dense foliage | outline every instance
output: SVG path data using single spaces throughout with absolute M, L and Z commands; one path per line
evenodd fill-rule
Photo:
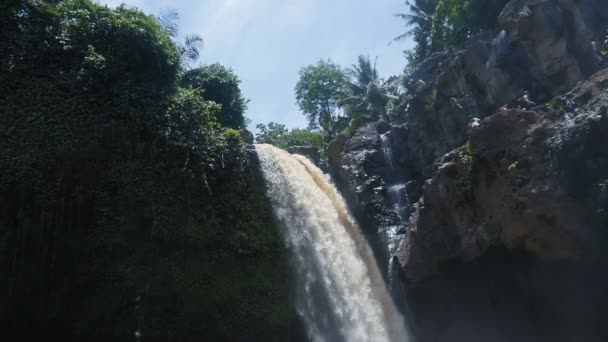
M 397 77 L 390 78 L 386 81 L 379 77 L 375 62 L 373 65 L 368 57 L 360 55 L 356 63 L 347 69 L 349 96 L 343 102 L 349 117 L 363 123 L 374 122 L 380 119 L 388 120 L 392 119 L 396 105 L 399 102 L 401 78 Z
M 387 80 L 380 78 L 375 63 L 370 62 L 370 58 L 362 55 L 357 58 L 357 63 L 345 69 L 330 61 L 320 61 L 315 65 L 310 65 L 301 69 L 300 78 L 296 86 L 296 98 L 301 109 L 309 120 L 309 129 L 321 129 L 327 139 L 332 139 L 338 132 L 350 136 L 361 126 L 381 119 L 392 120 L 400 109 L 400 105 L 403 101 L 401 86 L 403 82 L 401 77 L 392 77 Z
M 286 340 L 296 319 L 291 306 L 286 260 L 262 186 L 247 158 L 238 130 L 220 130 L 221 126 L 242 127 L 244 103 L 238 90 L 238 78 L 219 65 L 187 71 L 188 79 L 181 81 L 185 49 L 179 48 L 158 19 L 124 6 L 112 10 L 85 0 L 49 1 L 11 0 L 0 5 L 0 217 L 0 324 L 5 334 L 20 340 L 55 338 L 71 340 L 197 340 Z
M 182 76 L 182 84 L 187 87 L 204 90 L 204 98 L 221 105 L 221 109 L 217 116 L 219 123 L 226 127 L 237 128 L 244 128 L 245 124 L 244 113 L 247 107 L 247 102 L 242 95 L 239 87 L 240 81 L 237 75 L 230 69 L 216 63 L 211 65 L 201 67 L 189 70 Z
M 285 149 L 292 146 L 315 146 L 320 152 L 324 152 L 325 138 L 323 131 L 314 131 L 306 129 L 296 129 L 288 130 L 285 125 L 271 122 L 267 125 L 259 124 L 256 127 L 259 131 L 256 136 L 256 143 L 265 144 L 270 144 Z
M 321 128 L 327 133 L 330 138 L 332 137 L 345 127 L 348 122 L 341 109 L 341 100 L 347 96 L 347 78 L 341 67 L 330 60 L 320 60 L 317 64 L 304 67 L 299 72 L 300 78 L 295 88 L 296 100 L 298 105 L 309 121 L 309 129 L 316 129 Z
M 401 40 L 411 36 L 416 44 L 413 50 L 406 53 L 410 66 L 415 65 L 435 52 L 462 45 L 467 38 L 482 31 L 495 29 L 497 26 L 498 16 L 509 0 L 405 0 L 409 13 L 395 15 L 404 20 L 406 27 L 412 27 L 409 31 L 395 38 L 395 40 Z

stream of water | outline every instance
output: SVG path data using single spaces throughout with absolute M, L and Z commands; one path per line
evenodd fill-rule
M 282 225 L 282 234 L 293 255 L 294 266 L 297 276 L 297 308 L 306 325 L 311 341 L 340 341 L 351 342 L 364 341 L 385 342 L 409 341 L 404 321 L 394 304 L 368 244 L 346 206 L 345 201 L 324 173 L 305 157 L 291 154 L 269 145 L 255 145 L 275 213 Z

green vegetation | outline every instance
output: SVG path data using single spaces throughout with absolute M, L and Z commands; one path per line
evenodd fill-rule
M 474 158 L 470 142 L 467 142 L 463 149 L 459 153 L 460 163 L 462 163 L 464 170 L 464 174 L 457 180 L 456 185 L 458 191 L 464 199 L 472 193 L 474 182 L 475 182 L 474 178 L 475 158 Z
M 386 81 L 379 77 L 375 64 L 370 63 L 369 57 L 359 56 L 357 62 L 349 68 L 345 69 L 330 61 L 320 60 L 317 64 L 305 67 L 300 70 L 300 78 L 295 89 L 297 102 L 300 108 L 309 120 L 309 130 L 322 129 L 327 139 L 331 140 L 338 133 L 349 135 L 365 124 L 382 119 L 389 120 L 394 117 L 394 113 L 404 99 L 400 91 L 401 77 L 393 77 Z
M 300 78 L 295 88 L 296 100 L 299 107 L 306 116 L 309 122 L 309 129 L 315 129 L 322 128 L 328 135 L 331 138 L 337 134 L 340 130 L 344 129 L 348 121 L 341 110 L 341 100 L 347 96 L 347 78 L 341 67 L 329 60 L 320 60 L 317 64 L 304 67 L 299 72 Z
M 358 57 L 358 63 L 345 71 L 349 78 L 348 85 L 350 92 L 349 97 L 342 101 L 346 106 L 348 115 L 353 119 L 358 119 L 368 121 L 375 121 L 382 117 L 386 119 L 386 107 L 388 102 L 388 98 L 382 90 L 382 82 L 378 74 L 375 63 L 374 62 L 373 66 L 369 58 L 362 55 Z
M 156 18 L 158 23 L 167 35 L 171 37 L 177 48 L 180 58 L 181 65 L 185 68 L 189 68 L 191 63 L 197 62 L 200 54 L 200 50 L 203 46 L 203 38 L 194 34 L 187 35 L 182 42 L 178 42 L 177 38 L 179 31 L 179 27 L 177 23 L 179 16 L 177 12 L 173 10 L 164 11 Z
M 424 108 L 427 113 L 431 113 L 434 112 L 437 107 L 437 90 L 438 89 L 434 88 L 431 93 L 429 102 L 425 104 Z
M 256 143 L 265 144 L 270 144 L 285 149 L 291 146 L 315 146 L 322 153 L 324 152 L 325 140 L 324 133 L 319 131 L 314 131 L 306 129 L 293 129 L 290 131 L 283 125 L 271 121 L 268 125 L 260 124 L 257 125 L 258 132 L 256 136 Z
M 405 21 L 405 26 L 411 29 L 395 38 L 396 42 L 412 36 L 416 45 L 413 51 L 405 52 L 410 66 L 414 66 L 435 52 L 441 51 L 445 49 L 462 45 L 467 38 L 477 33 L 496 28 L 498 16 L 509 0 L 406 0 L 405 3 L 410 13 L 395 15 Z
M 389 120 L 391 117 L 391 113 L 399 99 L 399 86 L 400 78 L 393 78 L 385 82 L 378 74 L 375 63 L 373 65 L 367 56 L 359 55 L 357 63 L 345 71 L 348 77 L 349 96 L 342 101 L 350 118 L 362 122 L 373 122 L 380 119 Z M 351 130 L 353 125 L 351 122 Z
M 124 6 L 113 10 L 86 0 L 49 1 L 10 1 L 0 6 L 0 232 L 0 303 L 0 323 L 6 335 L 18 340 L 50 339 L 131 341 L 135 338 L 148 341 L 187 340 L 254 340 L 283 341 L 293 336 L 292 327 L 296 321 L 291 299 L 287 261 L 259 176 L 251 172 L 238 128 L 242 127 L 246 101 L 240 95 L 237 76 L 219 64 L 188 70 L 198 55 L 202 40 L 192 37 L 178 45 L 169 19 L 164 21 Z
M 186 87 L 204 90 L 204 98 L 221 105 L 221 109 L 217 116 L 220 124 L 225 127 L 229 127 L 237 129 L 244 128 L 245 124 L 244 113 L 247 107 L 248 100 L 244 99 L 239 88 L 240 81 L 237 75 L 231 70 L 219 64 L 214 64 L 189 70 L 184 74 L 181 80 L 181 84 Z

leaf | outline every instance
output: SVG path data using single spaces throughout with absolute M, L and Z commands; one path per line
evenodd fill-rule
M 162 10 L 160 14 L 157 16 L 157 20 L 161 26 L 164 31 L 172 38 L 176 38 L 179 31 L 179 26 L 176 22 L 179 20 L 179 16 L 178 12 L 174 9 L 169 9 L 165 10 Z

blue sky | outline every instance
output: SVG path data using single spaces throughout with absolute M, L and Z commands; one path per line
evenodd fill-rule
M 200 64 L 219 63 L 233 68 L 242 80 L 241 88 L 245 96 L 251 100 L 246 114 L 252 121 L 250 129 L 258 123 L 279 122 L 291 128 L 306 126 L 306 120 L 295 104 L 294 88 L 298 78 L 298 70 L 303 66 L 315 63 L 321 58 L 329 58 L 345 67 L 355 63 L 358 54 L 369 55 L 372 59 L 378 57 L 378 68 L 382 78 L 401 73 L 405 64 L 402 51 L 412 47 L 411 41 L 388 44 L 391 39 L 404 31 L 403 22 L 392 14 L 405 12 L 404 0 L 193 0 L 98 0 L 98 2 L 114 6 L 124 3 L 138 8 L 149 14 L 158 14 L 161 10 L 174 9 L 180 14 L 180 33 L 196 33 L 203 37 L 205 45 L 202 51 Z

